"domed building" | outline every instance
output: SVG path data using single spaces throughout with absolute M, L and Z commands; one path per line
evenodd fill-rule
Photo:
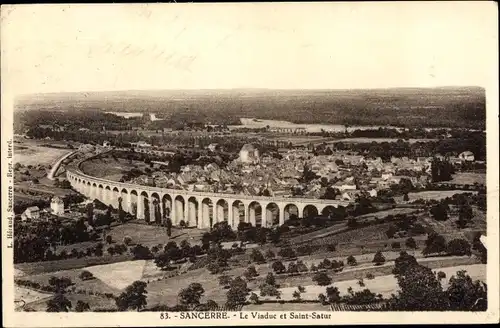
M 243 163 L 250 163 L 254 164 L 259 162 L 259 151 L 254 145 L 250 144 L 245 144 L 241 149 L 239 153 L 239 161 Z

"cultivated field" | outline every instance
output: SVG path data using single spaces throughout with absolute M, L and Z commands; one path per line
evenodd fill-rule
M 475 183 L 477 183 L 481 185 L 486 185 L 486 173 L 464 172 L 458 172 L 452 176 L 453 179 L 447 183 L 466 185 L 466 184 L 471 185 Z
M 374 142 L 381 143 L 386 142 L 390 143 L 392 142 L 396 142 L 400 139 L 396 138 L 371 138 L 360 137 L 356 138 L 347 138 L 332 140 L 331 140 L 326 143 L 331 144 L 340 142 L 345 143 L 369 143 Z M 422 142 L 430 142 L 439 140 L 437 139 L 433 139 L 424 138 L 420 139 L 407 139 L 403 141 L 411 143 Z
M 111 157 L 97 157 L 89 160 L 82 163 L 81 168 L 83 172 L 87 174 L 92 176 L 111 180 L 115 181 L 119 181 L 123 177 L 124 173 L 130 170 L 134 167 L 136 167 L 141 170 L 149 166 L 143 162 L 137 161 L 133 161 L 130 163 L 127 159 L 117 158 L 116 160 Z
M 26 165 L 48 165 L 50 166 L 55 163 L 58 159 L 71 151 L 71 149 L 65 149 L 48 147 L 45 145 L 54 145 L 60 147 L 64 147 L 66 144 L 49 141 L 39 140 L 20 139 L 14 145 L 14 162 Z
M 420 199 L 427 200 L 435 200 L 440 201 L 438 200 L 444 199 L 448 197 L 451 197 L 456 194 L 467 193 L 471 193 L 475 194 L 478 193 L 474 191 L 462 190 L 434 190 L 430 191 L 425 191 L 408 193 L 409 201 L 410 202 Z M 403 196 L 399 196 L 394 198 L 397 203 L 403 203 Z
M 364 279 L 365 287 L 360 287 L 357 280 L 351 280 L 337 281 L 330 285 L 338 288 L 341 296 L 348 294 L 347 290 L 350 286 L 354 292 L 362 290 L 366 288 L 370 289 L 374 294 L 382 294 L 385 299 L 389 297 L 399 289 L 397 281 L 394 275 L 386 275 L 382 276 L 377 276 L 373 279 Z M 435 269 L 433 271 L 441 271 L 445 273 L 447 278 L 442 281 L 443 288 L 447 287 L 449 279 L 453 275 L 458 271 L 462 270 L 466 270 L 474 282 L 476 280 L 486 281 L 486 265 L 480 264 L 473 265 L 458 266 Z M 309 285 L 302 285 L 305 289 L 305 293 L 302 293 L 301 297 L 305 300 L 317 300 L 319 294 L 325 292 L 327 286 Z M 286 300 L 293 300 L 293 292 L 297 290 L 297 286 L 281 288 L 280 291 L 282 292 L 281 299 Z M 263 297 L 263 299 L 275 299 L 271 297 Z M 258 291 L 252 291 L 255 292 L 258 294 Z

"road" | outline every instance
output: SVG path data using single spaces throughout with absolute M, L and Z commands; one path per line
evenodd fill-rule
M 47 177 L 48 179 L 53 180 L 56 178 L 54 176 L 63 161 L 68 158 L 74 154 L 78 152 L 78 150 L 65 154 L 64 156 L 63 156 L 58 160 L 56 162 L 52 167 Z

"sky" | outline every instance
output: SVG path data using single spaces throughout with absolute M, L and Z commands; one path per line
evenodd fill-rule
M 484 86 L 497 77 L 493 64 L 497 59 L 497 8 L 493 2 L 479 3 L 460 2 L 456 3 L 412 3 L 267 3 L 245 4 L 67 5 L 30 5 L 2 6 L 2 77 L 11 92 L 17 95 L 35 93 L 134 90 L 263 88 L 278 89 L 330 89 L 453 86 Z

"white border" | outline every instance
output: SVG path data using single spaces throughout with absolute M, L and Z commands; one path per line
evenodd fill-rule
M 65 326 L 69 327 L 98 326 L 112 327 L 125 325 L 136 326 L 180 326 L 191 325 L 210 326 L 217 325 L 224 326 L 247 325 L 293 325 L 314 324 L 323 325 L 380 323 L 384 324 L 419 323 L 499 323 L 499 266 L 499 218 L 498 211 L 499 189 L 498 162 L 498 138 L 499 134 L 498 117 L 498 33 L 491 51 L 497 53 L 491 65 L 492 79 L 486 84 L 487 120 L 487 203 L 488 207 L 487 220 L 488 261 L 487 274 L 489 311 L 482 313 L 427 312 L 423 313 L 401 312 L 369 312 L 365 313 L 353 312 L 324 312 L 332 315 L 332 320 L 258 320 L 254 319 L 208 320 L 160 320 L 159 313 L 42 313 L 14 312 L 13 293 L 13 279 L 12 250 L 6 247 L 11 241 L 6 238 L 6 217 L 12 214 L 7 211 L 6 206 L 2 206 L 2 298 L 4 327 L 42 327 Z M 9 74 L 8 64 L 4 55 L 5 43 L 2 41 L 2 52 L 1 65 L 2 73 L 1 96 L 2 166 L 2 204 L 7 198 L 7 188 L 12 185 L 12 179 L 6 179 L 7 159 L 7 141 L 12 140 L 13 108 L 13 90 L 9 90 L 10 82 L 15 77 Z M 10 6 L 2 6 L 2 21 L 6 12 Z M 495 3 L 491 2 L 491 12 L 497 13 Z M 261 312 L 276 313 L 278 318 L 283 312 L 259 311 Z M 498 32 L 498 20 L 495 16 L 496 25 L 495 34 Z M 1 40 L 6 40 L 2 31 Z

